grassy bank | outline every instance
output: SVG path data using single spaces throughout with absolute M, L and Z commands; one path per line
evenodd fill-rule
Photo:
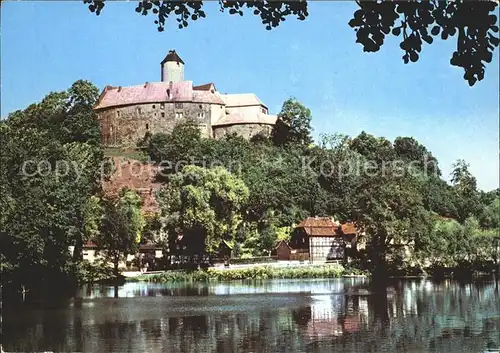
M 280 268 L 269 266 L 262 266 L 240 269 L 222 269 L 210 268 L 206 270 L 184 271 L 179 270 L 175 271 L 167 271 L 163 273 L 154 275 L 142 275 L 129 280 L 160 283 L 169 282 L 194 281 L 225 281 L 255 279 L 287 279 L 310 278 L 337 278 L 342 276 L 346 272 L 341 265 L 333 264 L 332 265 L 300 267 Z

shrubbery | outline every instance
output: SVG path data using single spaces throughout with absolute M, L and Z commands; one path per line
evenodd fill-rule
M 168 271 L 164 273 L 156 275 L 144 275 L 136 278 L 136 280 L 162 283 L 163 282 L 196 281 L 207 281 L 211 280 L 218 281 L 244 280 L 251 279 L 287 279 L 310 278 L 337 278 L 342 276 L 345 272 L 344 268 L 340 265 L 336 264 L 330 265 L 284 268 L 280 268 L 269 266 L 262 266 L 240 269 L 220 269 L 210 268 L 206 270 L 199 270 L 190 272 L 186 271 Z
M 85 260 L 78 265 L 77 272 L 76 276 L 79 283 L 89 283 L 101 281 L 105 280 L 114 279 L 113 268 L 109 266 L 109 264 L 102 260 L 91 263 Z

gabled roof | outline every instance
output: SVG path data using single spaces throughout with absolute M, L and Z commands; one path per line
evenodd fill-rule
M 242 94 L 227 94 L 221 95 L 222 100 L 223 100 L 228 108 L 234 107 L 251 106 L 262 106 L 266 107 L 264 103 L 253 93 L 246 93 Z
M 211 83 L 204 84 L 195 86 L 193 86 L 193 90 L 205 91 L 209 91 L 213 88 L 215 91 L 216 89 L 214 83 L 211 82 Z
M 309 217 L 304 220 L 300 222 L 297 228 L 303 228 L 308 236 L 340 236 L 339 225 L 334 222 L 332 218 L 328 217 Z
M 288 242 L 285 240 L 280 240 L 275 242 L 275 246 L 274 248 L 276 249 L 282 244 L 286 245 L 288 248 L 292 249 Z
M 329 217 L 309 217 L 299 223 L 300 224 L 295 228 L 303 228 L 308 236 L 332 236 L 353 235 L 357 234 L 357 229 L 354 223 L 351 222 L 343 224 L 342 225 Z
M 277 116 L 260 113 L 251 113 L 235 112 L 235 113 L 224 116 L 211 125 L 214 126 L 232 125 L 239 124 L 254 124 L 275 125 L 277 118 Z
M 180 57 L 176 52 L 175 50 L 170 50 L 167 55 L 160 64 L 165 64 L 163 63 L 171 61 L 175 62 L 179 62 L 183 64 L 184 64 L 183 60 Z

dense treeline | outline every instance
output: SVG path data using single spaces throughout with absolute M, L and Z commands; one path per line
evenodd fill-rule
M 106 248 L 115 268 L 124 255 L 134 253 L 139 243 L 150 240 L 164 244 L 166 249 L 174 252 L 179 234 L 183 235 L 183 251 L 194 253 L 215 251 L 222 240 L 232 244 L 234 254 L 239 257 L 268 255 L 276 240 L 287 238 L 296 223 L 308 216 L 332 216 L 341 221 L 354 221 L 364 232 L 367 250 L 359 253 L 360 261 L 370 269 L 387 270 L 388 265 L 398 266 L 402 245 L 411 248 L 411 263 L 418 267 L 439 266 L 474 268 L 487 266 L 496 256 L 493 243 L 500 226 L 500 195 L 498 190 L 487 192 L 479 191 L 465 161 L 456 161 L 449 183 L 444 180 L 435 157 L 422 145 L 412 137 L 399 137 L 393 142 L 363 132 L 354 138 L 337 134 L 323 135 L 317 144 L 312 143 L 310 123 L 312 113 L 293 98 L 285 102 L 277 124 L 271 137 L 256 135 L 249 142 L 233 135 L 221 140 L 203 139 L 195 123 L 189 122 L 177 125 L 171 133 L 146 136 L 140 146 L 153 162 L 161 165 L 160 180 L 165 184 L 156 196 L 162 214 L 158 217 L 146 217 L 140 212 L 141 200 L 133 190 L 122 190 L 121 195 L 106 195 L 102 189 L 102 182 L 109 175 L 112 166 L 106 158 L 100 142 L 98 122 L 92 108 L 98 96 L 98 89 L 87 81 L 77 81 L 68 91 L 48 94 L 41 102 L 14 113 L 0 123 L 1 134 L 0 265 L 2 283 L 32 288 L 85 278 L 86 265 L 82 264 L 82 244 L 89 239 Z
M 124 190 L 120 196 L 105 196 L 102 192 L 101 184 L 111 171 L 112 165 L 105 159 L 97 120 L 92 108 L 98 96 L 98 89 L 88 81 L 76 81 L 66 92 L 49 93 L 40 103 L 33 104 L 24 110 L 14 112 L 4 121 L 0 123 L 0 136 L 2 148 L 0 182 L 1 189 L 0 208 L 0 268 L 2 284 L 10 288 L 46 289 L 59 291 L 76 283 L 79 279 L 87 277 L 88 266 L 82 263 L 82 246 L 85 240 L 93 240 L 108 247 L 110 256 L 113 261 L 114 250 L 133 251 L 135 241 L 142 216 L 137 215 L 140 208 L 140 201 L 134 191 Z
M 202 139 L 195 123 L 186 122 L 175 127 L 171 134 L 159 134 L 148 137 L 145 149 L 152 160 L 162 166 L 161 178 L 168 184 L 160 193 L 158 200 L 170 229 L 171 241 L 175 240 L 179 230 L 195 229 L 186 225 L 182 213 L 195 214 L 200 204 L 213 210 L 227 209 L 227 205 L 216 197 L 193 203 L 193 199 L 175 204 L 177 219 L 172 220 L 172 201 L 161 195 L 172 195 L 173 181 L 183 175 L 182 188 L 200 187 L 200 182 L 185 176 L 202 173 L 205 168 L 223 166 L 248 188 L 248 200 L 239 202 L 232 219 L 223 221 L 231 230 L 216 232 L 217 241 L 228 240 L 234 243 L 235 253 L 240 256 L 268 255 L 276 239 L 285 238 L 296 223 L 308 216 L 332 216 L 341 221 L 354 221 L 365 232 L 364 239 L 368 245 L 367 252 L 358 254 L 369 268 L 385 272 L 389 258 L 393 270 L 402 270 L 410 264 L 419 268 L 440 266 L 475 268 L 491 265 L 495 258 L 495 241 L 499 228 L 499 190 L 488 192 L 479 191 L 465 161 L 457 160 L 449 184 L 443 177 L 436 158 L 425 147 L 411 137 L 399 137 L 393 142 L 363 132 L 354 138 L 337 134 L 323 135 L 317 145 L 312 144 L 310 122 L 312 113 L 293 98 L 284 104 L 271 138 L 257 135 L 248 141 L 236 136 L 229 136 L 222 140 Z M 215 221 L 197 225 L 196 234 L 211 233 L 210 229 L 222 226 Z M 403 248 L 410 252 L 410 260 L 402 261 Z M 213 187 L 210 181 L 205 181 L 210 185 L 202 186 L 197 195 Z M 186 174 L 185 165 L 196 164 L 200 170 L 190 166 Z M 203 236 L 199 240 L 201 244 L 209 244 Z M 216 243 L 212 235 L 209 242 Z

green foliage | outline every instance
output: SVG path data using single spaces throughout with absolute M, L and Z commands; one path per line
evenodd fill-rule
M 186 121 L 176 125 L 170 134 L 156 134 L 150 137 L 147 151 L 152 160 L 158 162 L 164 162 L 166 170 L 171 172 L 182 171 L 174 169 L 176 165 L 182 166 L 188 164 L 192 164 L 196 161 L 201 159 L 201 149 L 200 151 L 201 133 L 199 128 L 195 121 Z
M 164 220 L 165 227 L 170 231 L 170 237 L 174 242 L 179 231 L 184 235 L 190 253 L 213 252 L 217 249 L 222 240 L 233 240 L 242 219 L 239 210 L 248 198 L 248 190 L 243 181 L 230 173 L 222 167 L 210 169 L 189 165 L 184 168 L 182 172 L 171 175 L 168 181 L 158 194 L 157 198 Z
M 282 145 L 292 143 L 301 144 L 307 146 L 313 142 L 311 135 L 311 128 L 310 123 L 312 118 L 311 111 L 294 98 L 291 98 L 284 102 L 281 112 L 279 113 L 277 122 L 273 129 L 272 136 L 273 142 L 277 145 Z
M 142 231 L 145 225 L 145 220 L 140 208 L 142 201 L 135 191 L 128 189 L 122 189 L 120 196 L 116 199 L 110 198 L 102 200 L 103 217 L 101 221 L 99 234 L 93 239 L 105 252 L 108 258 L 110 258 L 114 264 L 115 274 L 118 275 L 118 266 L 120 259 L 125 258 L 127 254 L 132 254 L 136 252 L 141 238 Z
M 463 0 L 455 1 L 451 4 L 444 1 L 433 0 L 418 2 L 396 2 L 390 1 L 368 2 L 357 2 L 359 9 L 354 12 L 353 17 L 348 23 L 356 32 L 356 42 L 362 44 L 364 52 L 376 52 L 381 48 L 386 37 L 391 35 L 403 38 L 399 46 L 404 52 L 402 58 L 405 63 L 418 61 L 424 43 L 431 45 L 435 38 L 447 39 L 456 35 L 457 40 L 450 64 L 465 69 L 464 77 L 471 86 L 485 77 L 485 63 L 491 63 L 494 49 L 499 45 L 498 30 L 497 2 L 493 1 L 472 2 Z M 277 26 L 289 16 L 293 16 L 302 21 L 308 16 L 307 1 L 219 1 L 221 13 L 227 10 L 229 14 L 243 16 L 245 9 L 260 17 L 267 30 Z M 179 28 L 186 28 L 189 22 L 207 17 L 202 2 L 148 1 L 139 1 L 135 12 L 145 15 L 153 13 L 156 18 L 154 22 L 160 32 L 164 31 L 166 21 L 170 18 L 175 17 Z M 90 11 L 99 15 L 104 8 L 105 0 L 82 0 L 87 5 Z
M 27 288 L 43 286 L 63 278 L 74 277 L 72 262 L 78 259 L 85 231 L 84 216 L 89 198 L 100 190 L 101 168 L 104 157 L 100 146 L 98 126 L 91 106 L 92 94 L 97 92 L 93 85 L 79 80 L 68 92 L 50 93 L 39 103 L 33 104 L 23 111 L 16 111 L 0 124 L 2 148 L 1 165 L 1 213 L 0 236 L 2 282 L 14 285 L 24 284 Z M 74 259 L 68 250 L 68 246 L 75 246 Z
M 85 260 L 78 264 L 78 268 L 76 272 L 77 279 L 79 284 L 97 282 L 116 278 L 113 270 L 105 260 L 96 261 L 92 263 Z
M 147 275 L 139 277 L 137 280 L 163 283 L 168 282 L 193 281 L 207 281 L 211 280 L 216 281 L 248 280 L 253 279 L 259 280 L 268 279 L 290 279 L 313 278 L 336 278 L 340 277 L 345 273 L 344 268 L 340 265 L 333 264 L 322 266 L 312 266 L 290 267 L 283 268 L 267 266 L 261 266 L 238 269 L 220 269 L 212 268 L 190 272 L 180 271 L 168 271 L 158 275 Z

